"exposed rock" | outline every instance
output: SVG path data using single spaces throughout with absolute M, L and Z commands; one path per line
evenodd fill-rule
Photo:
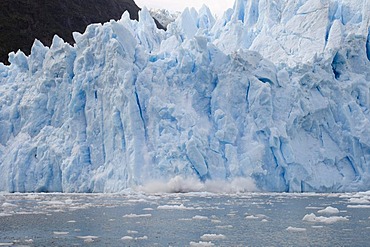
M 54 0 L 50 1 L 46 0 L 31 1 L 27 0 L 2 0 L 0 3 L 0 61 L 8 65 L 8 54 L 12 51 L 22 50 L 26 54 L 30 54 L 30 49 L 35 39 L 39 40 L 45 45 L 50 46 L 55 33 L 69 43 L 73 45 L 74 41 L 72 35 L 73 31 L 83 32 L 88 24 L 105 22 L 111 19 L 119 19 L 126 10 L 130 13 L 130 19 L 138 19 L 138 12 L 140 9 L 133 0 L 91 0 L 87 1 L 79 0 Z M 161 24 L 157 23 L 157 27 L 162 28 Z

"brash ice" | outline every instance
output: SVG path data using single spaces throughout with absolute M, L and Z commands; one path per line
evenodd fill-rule
M 140 11 L 140 22 L 130 20 L 126 12 L 119 21 L 90 25 L 83 34 L 73 33 L 77 45 L 71 46 L 55 35 L 50 49 L 36 40 L 29 58 L 20 52 L 10 54 L 10 66 L 0 65 L 0 191 L 114 192 L 143 185 L 151 181 L 197 181 L 205 184 L 211 181 L 223 181 L 230 184 L 237 180 L 252 184 L 259 190 L 299 192 L 304 191 L 353 191 L 370 189 L 370 27 L 370 1 L 326 0 L 293 1 L 237 0 L 233 8 L 226 11 L 222 18 L 215 19 L 206 6 L 199 10 L 187 9 L 165 31 L 157 29 L 147 9 Z

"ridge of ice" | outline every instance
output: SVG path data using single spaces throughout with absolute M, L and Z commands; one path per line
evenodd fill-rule
M 237 0 L 233 8 L 226 11 L 223 17 L 215 20 L 207 7 L 200 10 L 186 9 L 165 31 L 157 29 L 146 7 L 140 13 L 140 22 L 130 20 L 126 12 L 119 21 L 90 25 L 83 34 L 73 33 L 77 45 L 71 46 L 55 35 L 50 49 L 35 40 L 30 57 L 19 51 L 9 55 L 10 66 L 0 65 L 0 175 L 0 191 L 18 192 L 116 192 L 145 185 L 147 182 L 158 181 L 164 184 L 177 176 L 182 178 L 178 182 L 195 179 L 201 182 L 218 181 L 220 190 L 235 181 L 244 181 L 244 186 L 239 182 L 234 185 L 244 191 L 257 189 L 268 191 L 352 191 L 367 190 L 370 185 L 370 44 L 370 1 L 327 0 L 289 1 Z M 174 188 L 185 187 L 178 183 Z
M 162 26 L 167 27 L 170 23 L 174 22 L 181 13 L 182 12 L 171 12 L 165 9 L 150 9 L 149 11 L 152 17 L 156 19 L 158 22 L 162 24 Z

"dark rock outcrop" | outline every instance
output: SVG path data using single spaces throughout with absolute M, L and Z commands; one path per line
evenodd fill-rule
M 2 0 L 0 3 L 0 62 L 8 64 L 8 52 L 21 50 L 28 55 L 35 39 L 39 40 L 45 45 L 49 46 L 55 33 L 70 44 L 74 43 L 72 32 L 76 31 L 81 32 L 85 31 L 86 26 L 92 23 L 102 23 L 113 19 L 118 20 L 126 10 L 130 13 L 130 19 L 138 19 L 138 12 L 140 9 L 133 0 L 39 0 L 35 1 L 31 0 Z M 163 28 L 158 22 L 157 23 L 158 28 Z

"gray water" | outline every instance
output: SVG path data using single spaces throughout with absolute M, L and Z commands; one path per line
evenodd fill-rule
M 160 194 L 154 195 L 136 194 L 0 194 L 0 246 L 370 246 L 370 193 L 346 194 L 247 194 L 225 195 L 202 193 L 190 193 L 188 194 Z M 340 212 L 329 214 L 319 211 L 329 206 L 335 208 Z M 305 216 L 312 213 L 319 217 L 312 221 L 302 220 Z

